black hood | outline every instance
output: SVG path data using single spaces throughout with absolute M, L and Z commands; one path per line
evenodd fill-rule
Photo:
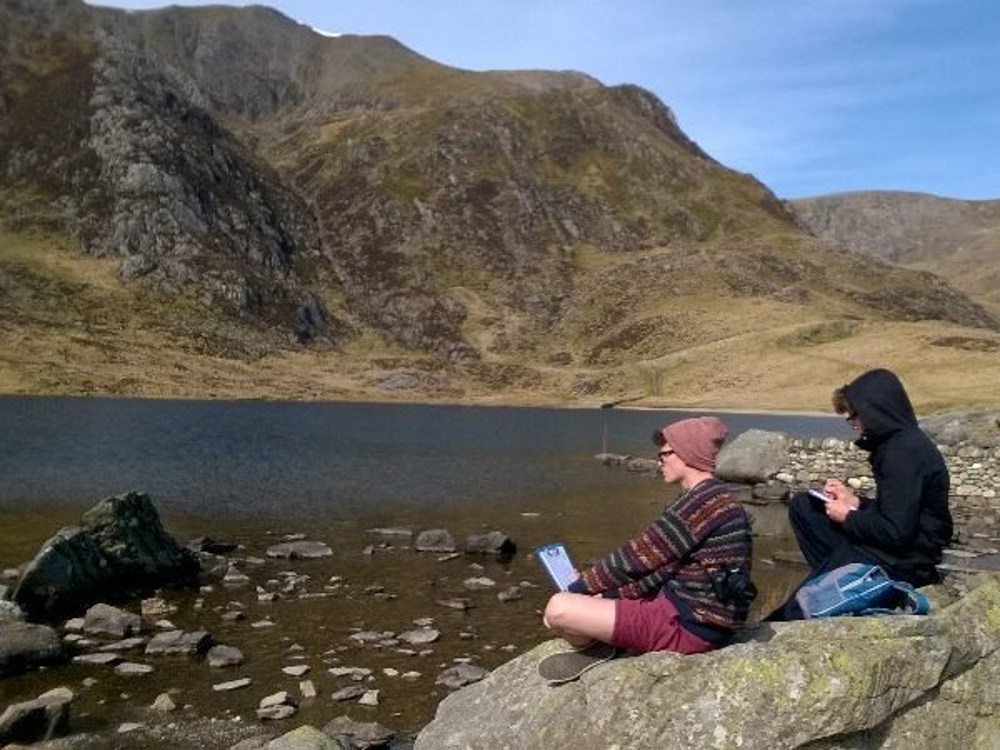
M 895 374 L 886 369 L 876 369 L 864 373 L 843 388 L 844 395 L 855 412 L 859 415 L 864 429 L 862 436 L 857 442 L 860 447 L 868 447 L 874 443 L 878 443 L 896 431 L 917 426 L 917 420 L 909 398 L 901 382 Z

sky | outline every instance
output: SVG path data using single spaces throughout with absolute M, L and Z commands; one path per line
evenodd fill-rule
M 989 0 L 358 0 L 260 0 L 291 18 L 327 33 L 386 34 L 434 61 L 470 70 L 541 69 L 582 71 L 609 85 L 632 83 L 650 90 L 672 109 L 683 131 L 718 161 L 733 169 L 752 174 L 785 199 L 856 190 L 904 190 L 962 199 L 1000 199 L 1000 2 Z M 166 5 L 251 4 L 242 2 L 88 0 L 89 4 L 146 10 Z

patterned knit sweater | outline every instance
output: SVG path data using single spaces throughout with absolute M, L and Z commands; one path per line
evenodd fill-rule
M 708 479 L 683 493 L 657 517 L 641 535 L 628 541 L 592 567 L 581 572 L 581 577 L 569 587 L 570 592 L 596 594 L 608 592 L 622 598 L 645 598 L 661 592 L 675 602 L 682 617 L 699 630 L 698 625 L 729 631 L 741 626 L 746 619 L 748 607 L 720 603 L 713 593 L 711 575 L 720 568 L 737 565 L 743 566 L 749 575 L 751 566 L 752 540 L 748 515 L 735 496 L 733 487 L 715 479 Z

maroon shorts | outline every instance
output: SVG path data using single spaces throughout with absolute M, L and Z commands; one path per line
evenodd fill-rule
M 649 599 L 618 599 L 615 603 L 615 620 L 612 638 L 612 646 L 640 653 L 659 651 L 669 651 L 684 654 L 700 653 L 713 649 L 716 645 L 693 634 L 682 626 L 679 612 L 671 601 L 662 594 Z

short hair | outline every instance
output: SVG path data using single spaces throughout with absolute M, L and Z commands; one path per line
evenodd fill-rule
M 834 389 L 832 396 L 832 404 L 836 413 L 841 414 L 853 414 L 854 410 L 845 394 L 845 387 Z
M 663 447 L 666 443 L 666 439 L 663 434 L 662 429 L 658 429 L 653 431 L 652 436 L 652 440 L 654 444 L 658 447 Z

